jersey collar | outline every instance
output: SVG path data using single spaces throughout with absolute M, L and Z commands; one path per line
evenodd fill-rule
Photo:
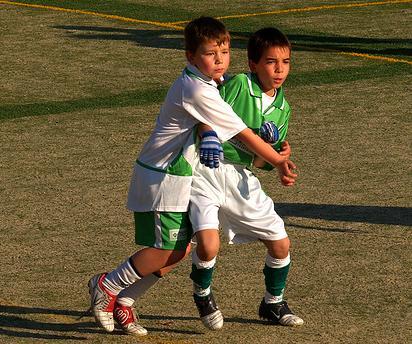
M 250 95 L 254 97 L 261 98 L 262 98 L 262 89 L 261 89 L 259 81 L 256 74 L 254 73 L 249 72 L 248 74 L 247 72 L 247 80 L 249 88 Z M 278 90 L 277 88 L 276 96 L 274 101 L 272 105 L 282 110 L 283 110 L 285 104 L 283 87 L 281 86 Z
M 193 65 L 188 63 L 184 71 L 187 75 L 193 78 L 199 79 L 201 81 L 211 85 L 215 87 L 219 86 L 218 85 L 214 80 L 200 72 L 198 68 L 197 67 Z

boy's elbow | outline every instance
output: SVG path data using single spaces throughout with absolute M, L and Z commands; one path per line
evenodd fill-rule
M 235 138 L 242 142 L 246 140 L 250 137 L 251 134 L 254 135 L 253 131 L 249 128 L 245 128 L 235 136 Z

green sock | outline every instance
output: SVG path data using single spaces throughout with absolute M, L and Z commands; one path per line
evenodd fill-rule
M 289 264 L 281 268 L 271 268 L 265 264 L 263 271 L 265 278 L 265 284 L 267 292 L 274 296 L 281 296 L 285 288 L 288 274 L 290 266 Z
M 197 268 L 195 264 L 192 264 L 192 273 L 191 271 L 190 277 L 194 283 L 202 289 L 207 289 L 209 288 L 211 284 L 214 267 L 213 268 L 201 269 Z

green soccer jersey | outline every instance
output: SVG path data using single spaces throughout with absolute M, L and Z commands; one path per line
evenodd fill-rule
M 233 109 L 248 127 L 252 129 L 255 133 L 259 133 L 259 129 L 264 121 L 273 121 L 279 130 L 279 139 L 277 143 L 273 145 L 273 149 L 280 150 L 281 144 L 285 139 L 287 134 L 289 118 L 291 110 L 289 105 L 284 97 L 283 87 L 277 89 L 276 97 L 272 104 L 264 110 L 262 107 L 262 92 L 256 75 L 252 73 L 243 73 L 235 76 L 220 87 L 220 92 L 221 96 Z M 223 147 L 225 159 L 233 163 L 250 166 L 253 162 L 254 154 L 245 147 L 243 143 L 233 138 L 222 144 Z

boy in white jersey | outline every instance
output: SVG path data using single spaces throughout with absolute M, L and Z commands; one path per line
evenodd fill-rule
M 109 273 L 98 274 L 91 278 L 88 284 L 91 297 L 91 307 L 96 320 L 107 332 L 114 331 L 114 318 L 126 333 L 140 335 L 144 335 L 148 332 L 138 324 L 131 306 L 136 297 L 156 282 L 157 277 L 152 274 L 162 275 L 162 271 L 168 270 L 186 255 L 192 234 L 191 225 L 188 218 L 188 209 L 195 153 L 195 137 L 197 125 L 202 122 L 214 129 L 203 136 L 199 147 L 219 146 L 219 140 L 223 142 L 235 136 L 250 149 L 274 166 L 280 165 L 289 158 L 277 153 L 259 137 L 253 133 L 222 99 L 217 88 L 217 83 L 221 80 L 229 65 L 229 48 L 230 36 L 222 23 L 212 18 L 203 17 L 192 21 L 185 29 L 186 56 L 189 62 L 182 74 L 174 83 L 169 90 L 157 120 L 155 128 L 139 155 L 134 168 L 128 196 L 128 208 L 134 212 L 136 243 L 147 247 L 138 251 Z M 217 162 L 213 155 L 205 158 L 213 164 Z M 219 149 L 212 150 L 219 153 Z
M 283 296 L 290 264 L 289 246 L 290 242 L 285 230 L 283 221 L 275 211 L 273 202 L 262 190 L 259 181 L 250 170 L 251 164 L 263 168 L 267 167 L 262 159 L 255 159 L 255 155 L 235 138 L 223 144 L 224 155 L 225 159 L 216 170 L 211 170 L 198 163 L 194 169 L 190 210 L 190 218 L 197 241 L 196 249 L 192 254 L 192 270 L 191 277 L 194 283 L 194 299 L 200 313 L 203 324 L 210 329 L 220 329 L 223 325 L 223 316 L 214 301 L 211 290 L 212 275 L 219 247 L 218 227 L 222 228 L 229 239 L 229 243 L 241 243 L 256 240 L 262 241 L 267 248 L 267 253 L 264 270 L 266 292 L 259 308 L 259 316 L 271 323 L 292 326 L 303 325 L 303 320 L 291 312 Z M 275 28 L 266 28 L 258 31 L 250 38 L 248 45 L 248 56 L 251 73 L 237 75 L 221 86 L 221 95 L 248 126 L 257 132 L 277 150 L 291 150 L 285 140 L 290 114 L 290 107 L 284 97 L 282 85 L 289 74 L 291 46 L 285 35 Z M 285 174 L 280 176 L 283 184 L 287 186 L 294 184 L 294 178 L 285 180 Z M 289 160 L 283 164 L 284 170 L 294 169 L 295 165 Z

